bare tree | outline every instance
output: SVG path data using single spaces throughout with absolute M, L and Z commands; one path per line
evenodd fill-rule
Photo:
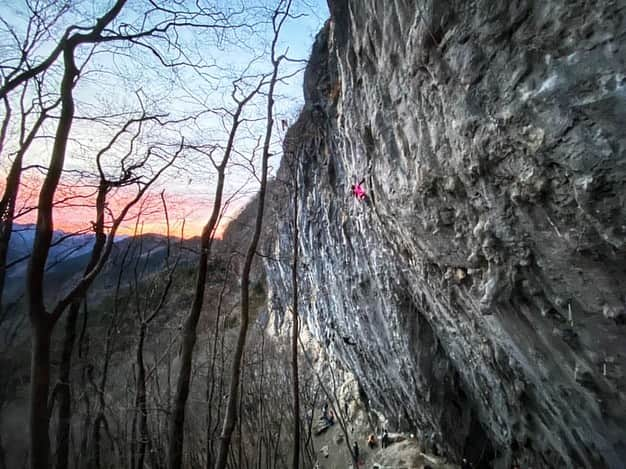
M 160 293 L 156 304 L 147 314 L 143 309 L 138 293 L 139 287 L 139 277 L 135 268 L 134 293 L 135 312 L 139 325 L 139 335 L 136 348 L 136 366 L 137 370 L 136 383 L 135 416 L 139 412 L 139 419 L 133 418 L 133 435 L 138 435 L 139 444 L 135 455 L 135 437 L 131 442 L 131 468 L 143 468 L 149 440 L 146 382 L 146 372 L 144 360 L 144 347 L 148 325 L 152 322 L 165 306 L 180 258 L 180 248 L 174 263 L 170 266 L 169 218 L 167 212 L 167 206 L 162 192 L 161 194 L 168 231 L 167 242 L 167 252 L 165 260 L 167 273 L 165 285 L 159 285 Z M 142 257 L 140 248 L 138 260 Z M 157 291 L 155 287 L 152 291 Z
M 179 469 L 182 465 L 185 413 L 185 409 L 189 392 L 189 387 L 192 365 L 193 351 L 197 338 L 197 327 L 204 300 L 207 276 L 207 268 L 215 233 L 222 209 L 222 201 L 228 164 L 234 150 L 236 136 L 243 119 L 242 115 L 246 106 L 256 95 L 266 80 L 263 76 L 252 90 L 240 97 L 241 89 L 241 80 L 233 82 L 233 89 L 231 96 L 236 105 L 236 110 L 233 114 L 227 143 L 221 161 L 217 164 L 213 158 L 213 154 L 218 148 L 212 147 L 208 151 L 197 146 L 194 150 L 203 152 L 210 160 L 217 172 L 217 181 L 212 211 L 210 218 L 202 230 L 200 244 L 200 253 L 193 300 L 189 313 L 184 322 L 182 334 L 182 349 L 180 357 L 180 370 L 177 381 L 169 429 L 169 441 L 168 464 L 169 469 Z
M 263 148 L 260 191 L 259 189 L 257 213 L 254 232 L 246 254 L 241 277 L 241 306 L 240 327 L 232 364 L 230 388 L 218 455 L 215 467 L 217 469 L 225 469 L 231 440 L 237 418 L 237 405 L 242 358 L 245 346 L 249 320 L 249 282 L 252 263 L 255 257 L 258 243 L 260 238 L 263 221 L 269 157 L 273 125 L 274 91 L 278 75 L 280 63 L 285 57 L 284 55 L 278 56 L 276 50 L 280 31 L 289 14 L 291 0 L 281 0 L 274 12 L 272 20 L 274 35 L 271 47 L 271 58 L 273 70 L 269 83 L 269 88 L 267 96 L 267 123 Z
M 133 140 L 139 136 L 143 123 L 157 118 L 144 115 L 139 118 L 128 121 L 113 137 L 105 147 L 97 153 L 96 159 L 99 175 L 95 207 L 96 211 L 96 216 L 93 228 L 95 235 L 95 241 L 90 257 L 82 275 L 87 276 L 98 265 L 107 241 L 106 224 L 107 197 L 113 189 L 125 188 L 135 185 L 139 179 L 135 171 L 148 162 L 148 155 L 142 160 L 133 163 L 129 166 L 122 161 L 122 170 L 120 175 L 112 178 L 106 175 L 103 166 L 103 159 L 108 150 L 112 148 L 116 142 L 134 126 L 138 127 L 133 136 Z M 59 404 L 57 430 L 56 469 L 67 469 L 69 449 L 69 435 L 71 416 L 71 391 L 70 380 L 71 360 L 76 334 L 76 326 L 78 315 L 82 301 L 82 297 L 77 297 L 70 305 L 66 325 L 62 356 L 59 374 L 59 381 L 52 392 L 52 402 L 56 396 Z
M 304 407 L 308 409 L 307 414 L 309 417 L 307 423 L 303 445 L 308 459 L 309 465 L 313 466 L 315 458 L 315 449 L 313 437 L 313 429 L 314 411 L 317 406 L 317 403 L 320 389 L 319 385 L 312 385 L 315 380 L 314 375 L 309 375 L 305 381 L 305 385 L 301 387 L 303 394 Z M 313 389 L 315 390 L 312 396 L 308 393 Z
M 6 469 L 6 464 L 5 459 L 4 448 L 2 444 L 2 440 L 0 435 L 0 469 Z
M 89 408 L 88 393 L 84 392 L 85 400 L 86 420 L 83 426 L 84 439 L 81 445 L 81 455 L 87 458 L 87 467 L 97 469 L 101 467 L 101 430 L 103 426 L 107 432 L 109 427 L 105 412 L 106 406 L 105 397 L 109 376 L 115 332 L 119 326 L 120 318 L 122 313 L 121 302 L 121 294 L 122 282 L 128 257 L 131 250 L 131 243 L 128 243 L 122 256 L 118 272 L 113 302 L 113 311 L 106 332 L 103 353 L 101 359 L 102 367 L 98 384 L 93 376 L 94 366 L 86 365 L 85 374 L 97 397 L 97 409 L 91 430 L 91 441 L 93 446 L 88 451 L 88 428 Z M 135 230 L 137 234 L 138 217 Z
M 45 105 L 40 85 L 36 86 L 39 108 L 37 109 L 38 115 L 33 125 L 28 130 L 27 125 L 28 118 L 35 110 L 35 106 L 27 107 L 25 103 L 27 86 L 24 87 L 19 99 L 20 109 L 20 119 L 18 143 L 18 147 L 13 156 L 13 160 L 7 177 L 2 198 L 0 202 L 0 298 L 3 298 L 8 255 L 20 185 L 23 169 L 23 163 L 25 155 L 35 139 L 43 124 L 50 116 L 50 112 L 59 105 L 60 100 L 56 100 L 51 104 Z M 4 99 L 6 108 L 5 120 L 2 129 L 2 141 L 11 116 L 9 101 L 5 95 Z M 0 302 L 0 324 L 3 317 L 2 302 Z M 2 148 L 0 148 L 0 154 L 2 154 Z
M 295 157 L 293 172 L 293 205 L 294 209 L 293 216 L 293 257 L 291 270 L 292 278 L 292 340 L 291 345 L 292 363 L 293 401 L 293 439 L 294 437 L 292 467 L 294 469 L 298 469 L 300 465 L 300 397 L 298 367 L 298 343 L 299 333 L 298 296 L 298 265 L 299 243 L 298 218 L 298 192 L 299 188 L 298 181 L 298 176 L 299 160 L 297 157 L 298 153 L 294 152 L 293 156 Z
M 135 197 L 123 207 L 120 213 L 114 220 L 104 246 L 97 248 L 100 252 L 96 261 L 92 262 L 93 267 L 83 275 L 70 292 L 64 297 L 48 313 L 43 298 L 43 277 L 52 231 L 52 203 L 53 193 L 46 192 L 46 182 L 40 198 L 36 236 L 30 263 L 28 279 L 30 317 L 33 330 L 33 347 L 31 375 L 31 457 L 33 466 L 47 465 L 49 447 L 48 426 L 49 414 L 47 408 L 50 365 L 50 340 L 54 326 L 68 306 L 81 301 L 96 277 L 105 264 L 111 251 L 117 230 L 129 211 L 142 197 L 167 168 L 171 166 L 182 151 L 182 144 L 177 152 L 155 173 L 146 180 L 128 173 L 138 187 Z M 139 167 L 144 166 L 154 149 L 150 148 L 145 160 Z M 45 181 L 49 181 L 50 172 Z M 45 451 L 45 456 L 39 453 Z M 42 430 L 39 426 L 46 426 Z
M 331 407 L 332 408 L 345 439 L 346 446 L 350 455 L 354 469 L 358 469 L 358 462 L 352 446 L 347 424 L 346 419 L 347 416 L 343 413 L 339 398 L 337 394 L 337 383 L 332 365 L 327 368 L 330 375 L 332 387 L 328 388 L 324 383 L 324 380 L 317 369 L 316 370 L 312 361 L 308 354 L 304 345 L 300 339 L 301 349 L 309 367 L 316 377 L 319 385 Z
M 74 114 L 74 100 L 72 91 L 78 72 L 75 62 L 74 51 L 80 43 L 83 35 L 79 34 L 70 42 L 66 35 L 55 51 L 56 56 L 63 51 L 64 71 L 61 87 L 61 111 L 48 172 L 44 181 L 39 197 L 36 233 L 27 278 L 29 313 L 33 332 L 31 366 L 30 455 L 32 469 L 48 468 L 49 448 L 48 423 L 49 417 L 47 408 L 50 367 L 50 340 L 53 328 L 66 306 L 79 297 L 91 281 L 88 274 L 73 294 L 55 308 L 52 314 L 47 311 L 43 296 L 44 271 L 52 238 L 53 225 L 52 212 L 55 191 L 58 185 L 63 167 L 68 138 Z M 96 23 L 91 33 L 97 38 L 104 28 L 119 12 L 124 2 L 120 1 Z M 0 98 L 20 83 L 35 75 L 40 70 L 36 69 L 21 75 L 3 85 Z M 45 61 L 41 66 L 41 70 L 48 66 Z
M 228 260 L 225 270 L 223 282 L 217 299 L 216 314 L 212 344 L 209 361 L 209 366 L 207 374 L 206 393 L 207 414 L 206 429 L 206 469 L 211 469 L 214 461 L 214 452 L 213 445 L 214 433 L 218 427 L 214 425 L 213 411 L 214 403 L 214 398 L 216 394 L 216 380 L 217 376 L 216 369 L 216 364 L 218 353 L 218 344 L 223 337 L 224 331 L 220 326 L 220 322 L 222 315 L 225 294 L 230 292 L 230 279 L 233 256 L 232 254 Z M 219 396 L 221 390 L 218 389 L 217 394 Z M 223 359 L 223 346 L 222 348 L 222 361 Z M 222 378 L 222 373 L 220 373 L 220 381 Z M 222 331 L 221 337 L 219 332 Z

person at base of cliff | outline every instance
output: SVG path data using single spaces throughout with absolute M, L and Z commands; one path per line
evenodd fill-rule
M 471 469 L 472 467 L 471 462 L 470 464 L 466 458 L 463 458 L 462 461 L 461 465 L 461 469 Z
M 381 439 L 381 444 L 382 448 L 387 448 L 385 447 L 389 446 L 389 437 L 388 433 L 386 429 L 383 429 L 383 433 Z
M 373 433 L 369 435 L 367 439 L 367 446 L 371 449 L 372 449 L 376 446 L 377 442 L 376 437 Z
M 367 197 L 366 193 L 362 186 L 365 181 L 364 177 L 360 182 L 351 186 L 352 192 L 352 193 L 357 199 L 358 200 L 362 201 L 366 199 Z

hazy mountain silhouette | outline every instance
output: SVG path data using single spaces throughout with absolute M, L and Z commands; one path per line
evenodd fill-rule
M 109 260 L 101 272 L 92 288 L 92 291 L 114 288 L 118 279 L 121 262 L 125 261 L 125 271 L 122 277 L 122 284 L 127 284 L 136 273 L 143 275 L 152 273 L 166 267 L 167 247 L 167 237 L 156 234 L 147 234 L 136 237 L 122 236 L 117 237 Z M 90 257 L 95 238 L 94 233 L 73 234 L 58 230 L 54 232 L 53 241 L 47 264 L 47 274 L 45 278 L 45 292 L 47 297 L 54 298 L 63 294 L 72 286 L 84 270 Z M 8 265 L 12 264 L 7 273 L 4 301 L 10 303 L 20 300 L 25 291 L 28 260 L 33 245 L 35 234 L 35 226 L 15 224 L 8 256 Z M 189 262 L 197 243 L 197 239 L 185 240 L 180 245 L 180 240 L 170 239 L 170 259 L 173 263 L 179 252 L 183 263 Z

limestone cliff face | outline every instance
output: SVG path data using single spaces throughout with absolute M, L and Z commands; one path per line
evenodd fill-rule
M 373 0 L 330 0 L 331 19 L 317 39 L 305 81 L 306 107 L 288 135 L 285 161 L 298 161 L 301 312 L 312 332 L 355 373 L 372 408 L 383 411 L 392 423 L 431 439 L 453 459 L 465 455 L 487 467 L 508 468 L 513 459 L 533 468 L 623 468 L 626 463 L 626 112 L 626 9 L 623 1 Z M 278 236 L 269 242 L 274 254 L 285 262 L 266 262 L 272 307 L 279 313 L 290 303 L 291 210 L 284 198 L 271 224 L 278 226 Z M 364 178 L 368 201 L 361 204 L 350 195 L 350 185 Z M 279 177 L 289 179 L 291 165 L 284 162 Z

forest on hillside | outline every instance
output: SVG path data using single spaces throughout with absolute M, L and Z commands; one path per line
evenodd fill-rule
M 276 178 L 268 195 L 268 180 L 275 175 L 292 109 L 289 87 L 298 86 L 305 60 L 289 53 L 293 33 L 283 35 L 314 8 L 313 2 L 287 0 L 226 2 L 143 0 L 139 1 L 79 2 L 56 0 L 26 0 L 1 4 L 0 152 L 4 179 L 0 213 L 0 468 L 151 468 L 299 467 L 313 464 L 312 413 L 322 397 L 312 359 L 298 370 L 298 321 L 290 321 L 294 334 L 266 339 L 274 321 L 265 308 L 267 294 L 261 267 L 266 197 L 284 198 L 293 192 L 294 177 Z M 226 224 L 251 194 L 256 194 L 255 204 L 224 232 Z M 201 220 L 198 231 L 187 217 L 192 204 Z M 202 192 L 205 199 L 185 199 Z

